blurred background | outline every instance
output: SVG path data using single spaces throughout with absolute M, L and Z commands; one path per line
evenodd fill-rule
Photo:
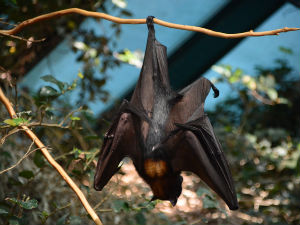
M 77 15 L 69 15 L 42 22 L 26 28 L 18 34 L 23 40 L 0 35 L 0 85 L 13 104 L 20 119 L 10 120 L 5 108 L 0 104 L 0 224 L 93 224 L 78 199 L 56 172 L 44 159 L 42 155 L 22 132 L 18 132 L 18 125 L 26 123 L 50 149 L 52 154 L 79 186 L 97 212 L 104 224 L 262 224 L 300 224 L 300 144 L 299 140 L 300 104 L 300 31 L 283 33 L 277 36 L 253 37 L 241 39 L 221 39 L 187 31 L 177 30 L 155 25 L 157 40 L 167 46 L 170 80 L 174 90 L 179 90 L 202 76 L 211 80 L 220 91 L 220 97 L 215 100 L 210 92 L 205 106 L 230 165 L 239 199 L 240 209 L 233 212 L 197 177 L 190 173 L 184 173 L 183 191 L 175 208 L 168 202 L 159 201 L 149 202 L 152 196 L 151 190 L 137 174 L 130 160 L 125 159 L 121 169 L 101 192 L 93 190 L 93 179 L 97 159 L 102 143 L 103 136 L 123 98 L 129 99 L 139 75 L 147 38 L 147 25 L 121 25 L 99 19 L 87 18 Z M 227 33 L 237 33 L 251 30 L 262 31 L 288 27 L 300 27 L 300 0 L 247 0 L 241 1 L 231 0 L 166 0 L 146 2 L 135 0 L 66 1 L 40 1 L 0 0 L 0 29 L 10 29 L 20 22 L 39 15 L 63 9 L 75 7 L 93 11 L 104 12 L 121 18 L 145 18 L 150 15 L 169 22 L 199 26 Z M 44 42 L 29 42 L 45 38 Z

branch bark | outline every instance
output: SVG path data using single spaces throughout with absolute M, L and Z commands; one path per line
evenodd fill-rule
M 31 130 L 27 126 L 23 125 L 19 127 L 24 130 L 24 131 L 27 135 L 36 145 L 39 148 L 46 159 L 58 172 L 67 183 L 72 189 L 78 197 L 81 202 L 95 223 L 97 225 L 103 225 L 96 213 L 90 205 L 82 192 L 72 179 L 71 179 L 61 166 L 57 163 L 53 157 L 52 157 L 47 148 Z M 17 116 L 11 104 L 4 94 L 1 88 L 0 89 L 0 100 L 5 106 L 11 118 L 17 118 Z
M 13 28 L 9 30 L 0 30 L 0 34 L 7 35 L 13 35 L 19 33 L 23 29 L 28 26 L 32 25 L 36 23 L 65 15 L 72 14 L 79 14 L 88 17 L 100 18 L 105 19 L 111 21 L 115 23 L 124 24 L 145 24 L 147 19 L 124 19 L 117 17 L 112 16 L 104 13 L 96 12 L 89 11 L 77 8 L 71 8 L 69 9 L 61 10 L 46 14 L 41 15 L 24 21 L 19 24 Z M 203 33 L 212 36 L 222 38 L 230 39 L 247 37 L 252 36 L 260 36 L 275 35 L 279 35 L 279 33 L 299 30 L 300 28 L 289 28 L 287 27 L 279 29 L 268 31 L 259 32 L 255 32 L 252 30 L 246 32 L 231 34 L 219 32 L 200 27 L 185 25 L 177 24 L 168 22 L 154 18 L 154 23 L 163 26 L 171 28 L 191 31 Z

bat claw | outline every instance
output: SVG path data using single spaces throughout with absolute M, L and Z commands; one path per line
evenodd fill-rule
M 173 207 L 176 205 L 177 201 L 177 199 L 171 199 L 169 200 Z

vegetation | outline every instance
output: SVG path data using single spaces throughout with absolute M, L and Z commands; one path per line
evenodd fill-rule
M 20 125 L 25 124 L 35 132 L 49 148 L 52 154 L 59 163 L 77 183 L 101 218 L 104 224 L 273 224 L 300 224 L 300 172 L 299 111 L 300 85 L 299 78 L 285 60 L 279 59 L 273 68 L 257 67 L 257 74 L 249 75 L 244 74 L 242 69 L 234 69 L 228 65 L 216 65 L 212 68 L 220 74 L 214 82 L 226 82 L 234 92 L 225 100 L 218 104 L 214 110 L 208 112 L 229 161 L 235 182 L 241 209 L 235 212 L 230 212 L 220 199 L 213 193 L 192 174 L 184 173 L 184 191 L 174 209 L 168 203 L 159 201 L 149 202 L 151 198 L 150 190 L 137 175 L 129 161 L 126 160 L 120 171 L 102 192 L 96 192 L 92 187 L 96 161 L 104 133 L 111 120 L 111 113 L 100 118 L 91 111 L 85 103 L 89 101 L 106 101 L 109 95 L 103 88 L 108 77 L 106 69 L 119 65 L 119 60 L 115 58 L 113 44 L 121 31 L 118 25 L 112 25 L 110 36 L 98 35 L 91 31 L 86 31 L 80 28 L 82 18 L 75 16 L 68 16 L 29 28 L 21 34 L 26 38 L 34 37 L 36 39 L 47 37 L 47 42 L 33 43 L 4 37 L 0 39 L 0 43 L 3 49 L 0 53 L 1 66 L 0 70 L 1 86 L 19 114 L 17 119 L 10 119 L 3 105 L 0 106 L 0 180 L 0 224 L 94 224 L 74 194 L 48 163 L 44 159 L 41 153 L 22 132 Z M 67 83 L 48 74 L 41 76 L 44 84 L 40 90 L 34 92 L 26 88 L 19 88 L 17 84 L 22 76 L 36 64 L 37 60 L 54 48 L 66 35 L 71 37 L 70 45 L 79 53 L 78 61 L 83 63 L 83 70 L 74 76 L 74 81 Z M 40 14 L 65 8 L 76 7 L 92 10 L 98 9 L 115 15 L 130 16 L 130 13 L 122 8 L 124 1 L 99 1 L 95 3 L 83 1 L 55 1 L 51 2 L 6 0 L 0 3 L 6 6 L 2 12 L 6 21 L 12 24 Z M 125 49 L 123 56 L 128 63 L 132 55 Z M 293 52 L 288 49 L 280 48 L 288 55 L 284 58 L 292 57 Z M 77 100 L 71 102 L 69 97 L 72 92 Z M 0 22 L 0 30 L 9 25 Z M 95 75 L 95 71 L 101 71 L 101 76 Z

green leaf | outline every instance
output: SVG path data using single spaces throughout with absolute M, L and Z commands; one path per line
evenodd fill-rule
M 234 73 L 229 77 L 229 82 L 232 83 L 238 82 L 240 80 L 243 73 L 244 72 L 240 69 L 236 69 Z
M 25 209 L 30 209 L 37 208 L 38 206 L 38 201 L 35 199 L 29 199 L 25 201 L 19 200 L 15 198 L 6 198 L 5 200 L 9 201 L 16 204 Z
M 25 209 L 30 209 L 37 208 L 38 206 L 38 201 L 35 199 L 30 199 L 26 201 L 21 201 L 20 206 L 24 208 Z
M 273 99 L 273 101 L 277 99 L 278 98 L 278 94 L 276 90 L 271 88 L 267 90 L 267 94 L 272 101 Z
M 34 164 L 38 167 L 41 168 L 45 166 L 45 161 L 43 155 L 40 151 L 36 151 L 34 157 L 33 162 L 34 160 Z
M 141 211 L 139 212 L 135 215 L 136 224 L 139 225 L 145 225 L 146 223 L 146 219 L 143 213 Z
M 212 208 L 218 208 L 218 202 L 215 202 L 217 201 L 211 199 L 211 198 L 206 195 L 205 195 L 202 201 L 203 201 L 203 208 L 207 208 L 205 209 Z
M 58 91 L 50 86 L 43 86 L 40 91 L 39 93 L 41 97 L 57 97 L 61 94 Z
M 9 221 L 9 225 L 19 225 L 20 224 L 18 219 L 16 218 L 10 218 Z
M 65 87 L 67 85 L 63 82 L 59 81 L 54 77 L 51 75 L 45 75 L 47 76 L 42 76 L 41 79 L 47 82 L 49 82 L 57 85 L 61 92 Z
M 112 210 L 113 208 L 114 212 L 118 213 L 119 212 L 122 210 L 128 211 L 129 210 L 129 206 L 128 203 L 122 200 L 115 200 L 114 202 L 113 200 Z
M 27 179 L 33 178 L 34 177 L 34 173 L 32 171 L 28 170 L 24 170 L 20 172 L 19 175 L 19 176 L 23 177 Z
M 76 117 L 70 116 L 69 118 L 74 121 L 77 120 L 77 121 L 82 119 L 78 118 L 80 117 Z
M 16 118 L 14 119 L 8 119 L 4 120 L 4 124 L 5 123 L 12 126 L 17 126 L 28 123 L 28 120 L 27 120 L 23 118 Z
M 211 196 L 212 195 L 210 191 L 206 188 L 202 187 L 198 188 L 198 189 L 196 193 L 198 196 L 208 195 Z
M 0 214 L 9 214 L 7 213 L 9 212 L 4 209 L 0 208 Z
M 286 54 L 292 55 L 293 54 L 293 50 L 292 49 L 281 46 L 279 48 L 280 51 Z
M 69 215 L 70 214 L 66 214 L 64 215 L 58 219 L 56 225 L 64 225 L 66 222 L 66 220 Z

